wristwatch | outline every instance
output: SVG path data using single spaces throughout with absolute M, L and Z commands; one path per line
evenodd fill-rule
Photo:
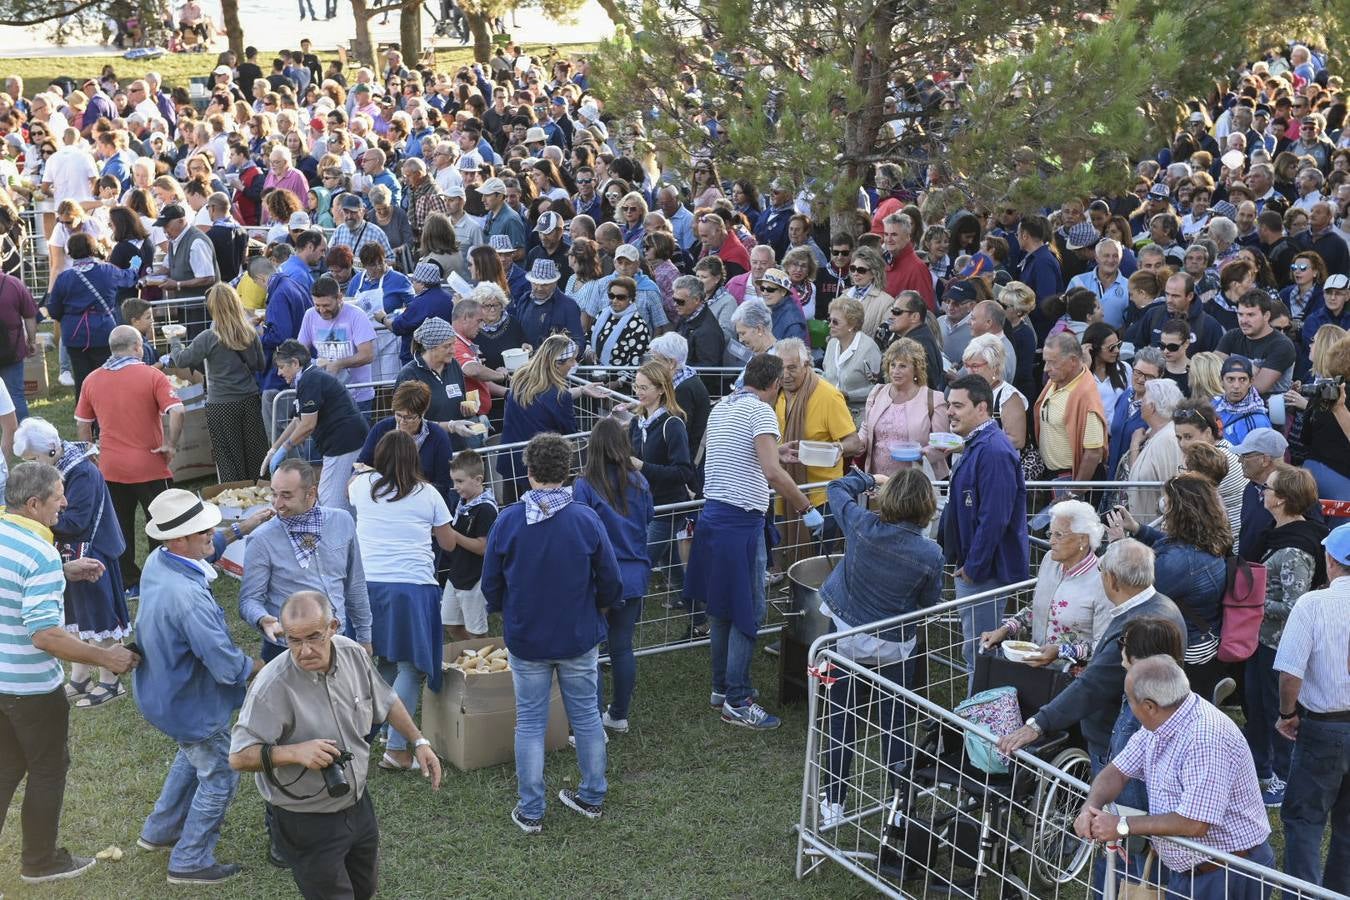
M 1299 715 L 1297 708 L 1296 707 L 1295 711 L 1288 713 L 1279 713 L 1279 720 L 1287 720 L 1295 718 Z
M 1040 735 L 1044 733 L 1042 728 L 1036 721 L 1034 717 L 1031 717 L 1026 720 L 1025 725 Z
M 413 749 L 414 751 L 423 746 L 430 746 L 431 742 L 424 737 L 419 737 L 413 744 Z
M 1127 817 L 1121 816 L 1118 820 L 1116 830 L 1117 834 L 1122 837 L 1128 837 L 1130 834 L 1130 829 Z

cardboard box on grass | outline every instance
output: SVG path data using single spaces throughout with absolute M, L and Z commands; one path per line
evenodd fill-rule
M 25 398 L 32 399 L 46 397 L 50 391 L 50 387 L 46 356 L 39 346 L 39 353 L 25 358 L 23 373 Z
M 443 672 L 441 692 L 435 693 L 425 686 L 422 698 L 421 728 L 437 754 L 460 770 L 465 771 L 512 762 L 514 758 L 515 705 L 512 675 L 509 670 L 494 673 L 470 674 L 451 668 Z M 568 724 L 557 680 L 551 688 L 545 746 L 548 752 L 567 746 Z M 465 650 L 505 646 L 500 636 L 444 644 L 443 662 L 453 662 Z
M 169 465 L 174 483 L 180 483 L 216 474 L 212 444 L 207 425 L 204 407 L 184 410 L 182 431 L 179 440 L 178 449 Z M 168 433 L 168 415 L 162 419 L 166 437 Z

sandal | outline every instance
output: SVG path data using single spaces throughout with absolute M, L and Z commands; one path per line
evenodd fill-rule
M 92 677 L 81 680 L 69 680 L 64 689 L 68 701 L 75 701 L 89 694 Z
M 399 763 L 389 752 L 385 752 L 377 765 L 380 769 L 388 771 L 406 772 L 411 771 L 418 771 L 420 768 L 419 764 L 415 757 L 410 764 L 406 766 Z
M 126 696 L 127 692 L 117 680 L 111 683 L 100 682 L 93 690 L 78 699 L 75 706 L 82 709 L 96 707 Z

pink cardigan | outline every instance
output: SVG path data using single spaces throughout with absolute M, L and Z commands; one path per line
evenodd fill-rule
M 935 431 L 949 431 L 949 423 L 946 398 L 941 393 L 924 387 L 907 403 L 896 403 L 891 400 L 889 383 L 876 385 L 867 399 L 859 425 L 859 435 L 863 443 L 866 460 L 865 467 L 869 473 L 891 476 L 901 469 L 902 464 L 891 458 L 890 445 L 897 441 L 914 441 L 921 445 L 936 475 L 941 479 L 948 474 L 948 465 L 942 452 L 928 446 L 929 435 Z M 932 399 L 933 417 L 929 417 L 929 395 Z

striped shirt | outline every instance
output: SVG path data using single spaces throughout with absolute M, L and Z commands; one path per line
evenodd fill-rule
M 705 499 L 719 501 L 750 512 L 761 512 L 767 509 L 771 493 L 766 477 L 760 465 L 755 446 L 756 437 L 763 434 L 771 434 L 777 443 L 780 433 L 774 409 L 747 390 L 739 390 L 721 401 L 710 411 L 706 432 Z
M 52 542 L 51 532 L 39 523 L 24 517 L 0 514 L 0 694 L 26 696 L 46 694 L 60 687 L 65 679 L 60 661 L 33 645 L 32 636 L 45 629 L 62 627 L 64 622 L 63 597 L 65 582 L 61 559 Z
M 1303 679 L 1298 702 L 1308 710 L 1321 713 L 1350 711 L 1350 576 L 1340 576 L 1324 589 L 1306 592 L 1290 611 L 1278 649 L 1273 669 Z

